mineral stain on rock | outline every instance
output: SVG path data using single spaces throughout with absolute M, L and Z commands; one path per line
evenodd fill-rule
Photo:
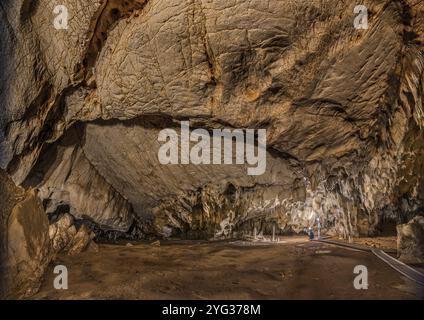
M 48 264 L 63 254 L 75 255 L 87 249 L 91 255 L 100 249 L 93 241 L 114 243 L 165 240 L 222 240 L 274 234 L 278 236 L 297 234 L 313 224 L 319 216 L 325 234 L 348 239 L 364 236 L 398 236 L 398 256 L 405 261 L 419 264 L 424 262 L 422 218 L 424 214 L 424 84 L 424 2 L 409 0 L 362 1 L 369 12 L 368 30 L 354 29 L 355 5 L 351 1 L 313 0 L 296 1 L 156 0 L 64 0 L 69 13 L 69 29 L 57 30 L 53 25 L 55 1 L 3 0 L 0 6 L 0 207 L 1 267 L 11 279 L 2 279 L 2 284 L 18 283 L 31 274 L 31 281 L 14 287 L 19 295 L 31 295 L 36 292 Z M 258 176 L 247 176 L 248 164 L 203 165 L 189 164 L 162 165 L 157 157 L 161 145 L 157 138 L 162 129 L 177 129 L 187 120 L 192 130 L 237 129 L 266 129 L 266 172 Z

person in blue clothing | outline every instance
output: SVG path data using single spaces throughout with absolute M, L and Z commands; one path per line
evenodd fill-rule
M 309 239 L 312 240 L 314 239 L 314 232 L 312 227 L 309 227 L 308 230 Z

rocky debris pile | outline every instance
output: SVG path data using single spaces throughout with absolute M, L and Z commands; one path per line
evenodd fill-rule
M 66 252 L 71 255 L 75 255 L 89 249 L 96 251 L 98 251 L 98 245 L 92 240 L 95 238 L 95 234 L 85 225 L 80 226 L 78 231 L 75 225 L 73 217 L 69 214 L 65 214 L 60 217 L 58 221 L 49 226 L 49 235 L 53 251 L 57 253 L 62 252 Z
M 35 189 L 26 190 L 16 186 L 4 171 L 0 170 L 0 196 L 2 200 L 0 210 L 0 297 L 13 298 L 30 296 L 37 292 L 47 267 L 59 252 L 65 252 L 74 255 L 86 250 L 98 251 L 98 245 L 93 241 L 94 235 L 87 226 L 81 225 L 77 230 L 73 217 L 68 214 L 62 215 L 58 221 L 50 225 L 48 218 L 38 194 Z
M 5 286 L 8 296 L 15 297 L 25 297 L 30 296 L 37 292 L 46 269 L 50 262 L 54 260 L 57 254 L 62 253 L 66 253 L 70 255 L 75 255 L 87 250 L 98 252 L 98 246 L 93 240 L 95 235 L 86 225 L 81 225 L 77 231 L 73 217 L 68 214 L 62 215 L 58 221 L 50 225 L 47 217 L 35 190 L 31 190 L 23 201 L 18 203 L 11 212 L 9 219 L 7 233 L 7 250 L 5 260 L 5 271 L 7 286 Z
M 85 225 L 81 225 L 77 231 L 73 217 L 68 214 L 64 214 L 58 221 L 50 225 L 49 230 L 49 234 L 51 241 L 53 251 L 57 253 L 66 252 L 71 255 L 77 254 L 89 249 L 94 251 L 98 251 L 98 245 L 92 240 L 95 238 L 95 234 Z
M 398 225 L 397 230 L 398 236 L 397 243 L 399 259 L 406 263 L 424 263 L 424 216 L 417 216 L 406 224 Z

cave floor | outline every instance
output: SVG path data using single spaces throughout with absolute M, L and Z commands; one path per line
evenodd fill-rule
M 208 243 L 191 241 L 162 243 L 159 247 L 143 243 L 131 246 L 119 245 L 100 245 L 100 252 L 86 252 L 74 257 L 64 255 L 58 256 L 48 271 L 40 290 L 33 298 L 38 299 L 237 299 L 419 299 L 424 297 L 422 289 L 392 269 L 372 254 L 308 241 L 303 237 L 292 237 L 286 239 L 284 244 L 265 246 L 241 246 L 226 242 Z M 68 290 L 54 290 L 53 285 L 54 278 L 53 267 L 60 264 L 68 267 L 69 277 Z M 368 268 L 369 278 L 369 290 L 356 290 L 353 285 L 353 280 L 357 275 L 352 272 L 356 265 L 363 265 Z

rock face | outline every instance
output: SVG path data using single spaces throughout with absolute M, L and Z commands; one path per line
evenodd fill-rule
M 74 217 L 91 220 L 103 230 L 134 233 L 138 237 L 147 234 L 196 238 L 223 237 L 252 232 L 253 228 L 265 233 L 276 224 L 281 232 L 301 230 L 319 216 L 327 229 L 343 236 L 375 233 L 384 221 L 406 222 L 422 208 L 424 199 L 423 76 L 424 4 L 420 1 L 362 1 L 369 11 L 369 30 L 358 30 L 353 27 L 355 5 L 350 1 L 313 0 L 297 1 L 157 0 L 97 1 L 63 0 L 69 12 L 69 29 L 57 30 L 53 26 L 55 0 L 3 0 L 0 6 L 0 69 L 5 70 L 0 76 L 0 165 L 20 185 L 38 189 L 48 214 L 66 206 Z M 267 129 L 267 168 L 262 176 L 247 176 L 246 165 L 160 165 L 158 134 L 164 128 L 178 128 L 184 119 L 194 128 Z
M 48 236 L 49 223 L 39 198 L 38 198 L 35 190 L 31 190 L 27 192 L 24 189 L 16 187 L 13 183 L 1 169 L 0 171 L 0 189 L 2 202 L 1 209 L 2 216 L 0 234 L 1 239 L 0 262 L 0 296 L 11 297 L 18 297 L 31 295 L 37 291 L 42 277 L 48 264 L 52 258 L 52 253 L 50 249 L 50 240 Z
M 398 238 L 398 253 L 400 260 L 401 260 L 407 263 L 424 263 L 424 216 L 417 216 L 406 224 L 399 225 L 397 226 Z
M 0 258 L 0 297 L 13 298 L 30 296 L 37 292 L 47 267 L 58 252 L 66 252 L 72 255 L 77 254 L 87 249 L 98 250 L 97 245 L 93 242 L 94 234 L 83 224 L 77 232 L 72 216 L 64 214 L 56 223 L 50 225 L 45 211 L 35 189 L 27 191 L 14 185 L 4 172 L 0 169 L 0 188 L 2 199 L 0 234 L 1 239 Z
M 82 225 L 72 240 L 72 241 L 69 245 L 68 255 L 76 255 L 84 251 L 89 248 L 94 248 L 92 249 L 97 250 L 99 249 L 94 249 L 95 245 L 91 246 L 90 244 L 95 243 L 91 241 L 95 238 L 95 234 L 91 231 L 84 225 Z
M 68 214 L 64 214 L 57 222 L 50 225 L 49 228 L 49 237 L 51 241 L 53 250 L 59 252 L 65 249 L 76 235 L 77 231 L 73 223 L 73 218 Z
M 6 268 L 7 246 L 7 222 L 11 212 L 13 208 L 16 204 L 19 198 L 22 197 L 23 191 L 22 189 L 16 188 L 12 181 L 3 170 L 0 169 L 0 193 L 1 197 L 0 216 L 0 297 L 2 297 L 5 293 L 7 285 L 6 280 Z
M 73 218 L 68 214 L 64 214 L 57 222 L 50 225 L 49 230 L 49 235 L 53 251 L 57 253 L 62 252 L 66 252 L 71 255 L 75 255 L 84 251 L 88 247 L 95 236 L 93 232 L 89 230 L 87 226 L 83 225 L 77 230 L 74 224 Z
M 52 256 L 50 249 L 50 240 L 48 236 L 48 230 L 49 226 L 47 217 L 35 192 L 31 191 L 24 200 L 15 206 L 9 218 L 7 239 L 8 247 L 8 269 L 7 276 L 11 277 L 14 286 L 19 289 L 18 295 L 31 295 L 37 291 L 40 280 L 44 274 L 46 268 L 51 260 Z

